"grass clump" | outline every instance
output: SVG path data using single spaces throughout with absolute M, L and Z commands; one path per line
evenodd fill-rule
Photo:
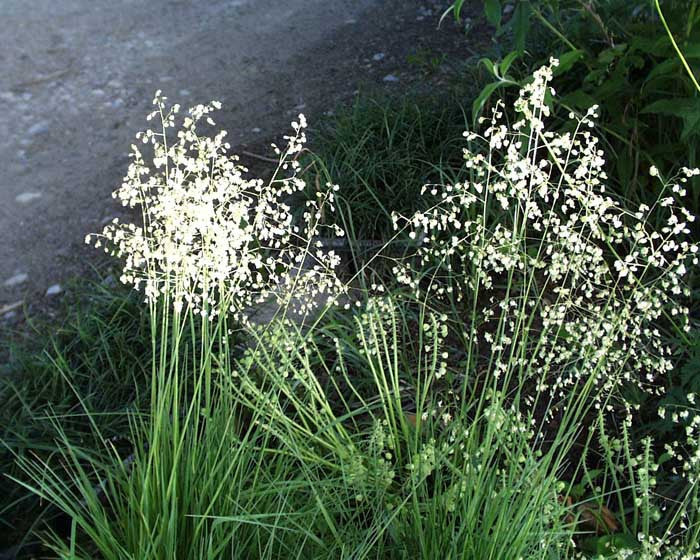
M 392 128 L 387 112 L 364 144 L 344 146 L 325 168 L 331 186 L 316 191 L 295 221 L 287 198 L 309 187 L 298 173 L 304 121 L 299 119 L 270 182 L 251 179 L 227 152 L 222 133 L 208 138 L 197 131 L 215 105 L 193 107 L 176 135 L 176 116 L 158 95 L 154 101 L 162 128 L 139 135 L 153 155 L 153 168 L 139 152 L 118 197 L 142 210 L 143 226 L 112 224 L 96 239 L 125 260 L 123 281 L 145 292 L 148 395 L 142 404 L 119 415 L 132 448 L 126 457 L 104 436 L 98 413 L 86 412 L 88 433 L 98 444 L 89 451 L 56 421 L 52 457 L 17 455 L 14 481 L 67 515 L 67 529 L 40 532 L 45 547 L 60 558 L 542 558 L 692 558 L 700 552 L 700 520 L 697 513 L 700 410 L 693 394 L 666 416 L 686 429 L 682 440 L 639 438 L 633 427 L 641 412 L 638 395 L 658 398 L 672 365 L 672 349 L 658 329 L 689 337 L 687 271 L 697 264 L 697 245 L 687 240 L 692 216 L 682 208 L 684 184 L 699 172 L 686 168 L 674 179 L 659 179 L 662 193 L 655 205 L 631 208 L 607 194 L 604 157 L 591 130 L 593 112 L 573 119 L 573 133 L 551 133 L 546 102 L 553 67 L 544 67 L 522 91 L 511 115 L 498 105 L 483 135 L 458 135 L 464 166 L 452 172 L 439 158 L 430 165 L 414 154 L 410 169 L 402 169 L 402 149 L 428 132 L 405 123 Z M 336 206 L 356 227 L 350 239 L 402 236 L 406 248 L 399 257 L 386 245 L 383 255 L 393 268 L 347 298 L 354 278 L 343 277 L 334 243 L 345 235 L 332 216 Z M 363 188 L 336 195 L 331 170 L 365 178 Z M 372 201 L 393 186 L 398 207 L 386 207 L 378 221 Z M 370 148 L 370 138 L 392 141 L 386 166 Z M 255 308 L 272 302 L 275 313 L 257 322 Z M 420 149 L 443 151 L 452 143 L 434 138 Z
M 147 315 L 135 293 L 97 282 L 79 287 L 77 296 L 65 305 L 66 320 L 59 326 L 33 322 L 25 338 L 9 333 L 2 341 L 7 360 L 0 370 L 0 400 L 4 403 L 0 413 L 0 469 L 4 476 L 24 478 L 16 460 L 40 459 L 60 471 L 60 440 L 65 437 L 82 453 L 91 455 L 102 447 L 104 439 L 121 438 L 128 429 L 127 410 L 140 408 L 149 387 L 150 353 Z M 0 547 L 9 547 L 33 525 L 37 527 L 47 518 L 55 518 L 58 513 L 5 479 L 6 488 L 0 508 L 3 538 Z M 99 434 L 94 432 L 89 419 L 101 429 Z M 117 446 L 132 445 L 122 441 Z

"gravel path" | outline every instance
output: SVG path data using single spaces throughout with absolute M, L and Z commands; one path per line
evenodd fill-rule
M 313 119 L 339 102 L 352 96 L 359 84 L 369 82 L 400 89 L 405 83 L 406 57 L 427 36 L 443 42 L 446 31 L 435 31 L 440 9 L 448 2 L 433 0 L 207 0 L 4 0 L 0 20 L 0 270 L 0 316 L 12 303 L 57 295 L 66 279 L 79 273 L 92 256 L 81 240 L 120 212 L 109 196 L 127 169 L 127 151 L 135 133 L 143 127 L 154 91 L 161 88 L 173 103 L 191 104 L 217 99 L 225 105 L 217 121 L 228 130 L 233 143 L 256 143 L 286 131 L 292 116 L 303 109 L 313 127 Z M 453 29 L 450 41 L 463 41 Z

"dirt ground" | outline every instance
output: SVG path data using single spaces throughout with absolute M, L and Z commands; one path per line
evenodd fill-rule
M 406 62 L 410 54 L 464 49 L 465 38 L 451 21 L 437 30 L 440 15 L 450 2 L 446 0 L 288 0 L 279 3 L 256 0 L 44 0 L 4 0 L 0 24 L 0 310 L 5 320 L 21 316 L 23 303 L 40 305 L 63 292 L 66 280 L 84 273 L 98 255 L 82 243 L 86 233 L 98 231 L 121 211 L 110 195 L 128 168 L 127 151 L 135 133 L 143 127 L 156 88 L 183 106 L 218 99 L 225 105 L 217 120 L 238 147 L 263 143 L 286 131 L 292 118 L 302 110 L 312 126 L 326 112 L 351 99 L 358 88 L 373 84 L 400 92 L 420 69 Z

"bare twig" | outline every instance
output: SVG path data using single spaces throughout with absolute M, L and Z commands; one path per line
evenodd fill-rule
M 51 73 L 44 76 L 40 76 L 35 78 L 15 85 L 12 89 L 21 89 L 42 83 L 52 81 L 62 77 L 68 74 L 73 69 L 68 68 L 62 70 Z
M 276 164 L 278 160 L 257 154 L 244 150 L 243 149 L 240 153 L 249 157 L 250 157 L 263 161 Z

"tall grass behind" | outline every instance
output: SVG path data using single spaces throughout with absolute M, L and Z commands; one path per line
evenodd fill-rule
M 440 95 L 413 93 L 397 98 L 361 94 L 350 107 L 344 108 L 319 130 L 313 141 L 313 152 L 305 163 L 307 167 L 303 177 L 308 183 L 307 189 L 313 194 L 316 183 L 323 185 L 328 182 L 344 186 L 339 193 L 338 201 L 341 224 L 351 239 L 387 241 L 392 235 L 391 213 L 396 209 L 417 210 L 422 207 L 420 188 L 427 183 L 457 182 L 462 175 L 462 144 L 460 137 L 469 121 L 456 93 L 446 92 Z

